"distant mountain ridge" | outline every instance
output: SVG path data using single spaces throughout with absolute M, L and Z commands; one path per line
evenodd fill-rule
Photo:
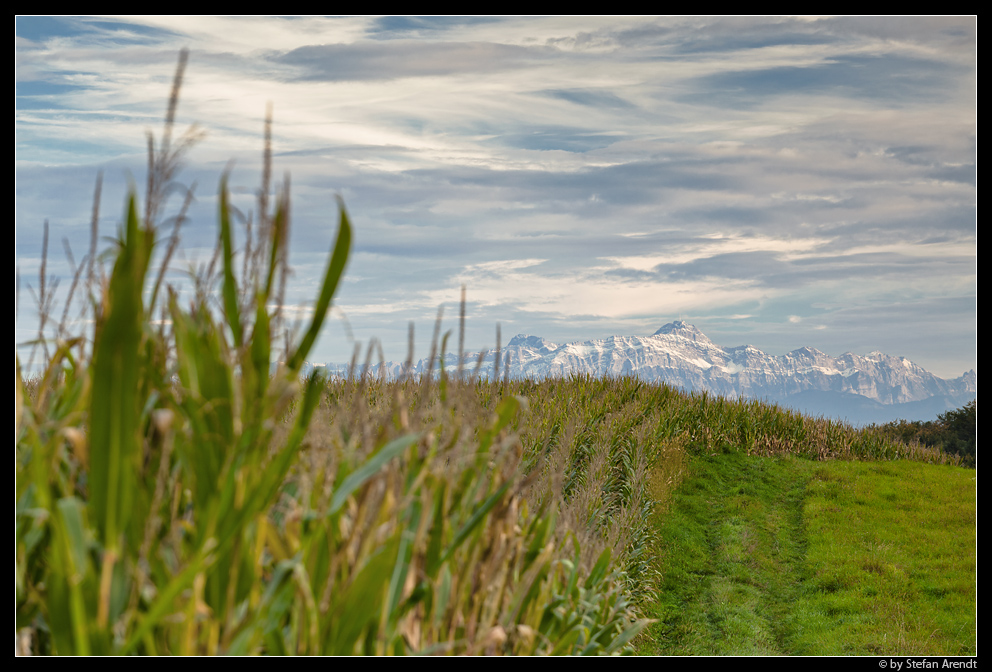
M 723 347 L 715 344 L 695 326 L 679 320 L 665 325 L 650 336 L 612 336 L 605 339 L 559 344 L 534 335 L 518 334 L 500 351 L 500 376 L 504 376 L 507 359 L 511 378 L 539 378 L 583 374 L 598 376 L 635 376 L 645 381 L 662 382 L 692 391 L 703 391 L 731 398 L 747 397 L 768 400 L 812 414 L 845 419 L 857 425 L 894 419 L 933 419 L 937 413 L 961 406 L 977 396 L 977 374 L 974 369 L 953 380 L 941 379 L 905 358 L 874 352 L 864 355 L 846 353 L 835 358 L 808 346 L 777 356 L 769 355 L 750 345 Z M 492 376 L 496 357 L 495 348 L 482 353 L 481 375 Z M 385 365 L 388 377 L 402 376 L 403 365 L 388 361 Z M 480 353 L 465 353 L 465 368 L 472 372 Z M 429 362 L 421 359 L 413 368 L 414 375 L 425 373 Z M 457 364 L 457 355 L 446 354 L 445 365 L 450 372 Z

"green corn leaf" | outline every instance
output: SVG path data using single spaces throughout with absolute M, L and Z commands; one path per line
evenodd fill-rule
M 549 513 L 537 517 L 532 521 L 528 530 L 528 536 L 530 540 L 524 558 L 524 567 L 526 568 L 539 557 L 546 545 L 549 533 L 553 526 L 553 513 Z M 572 534 L 573 541 L 578 549 L 578 543 Z
M 447 331 L 443 336 L 441 346 L 439 358 L 439 390 L 440 398 L 443 403 L 447 398 L 447 376 L 445 370 L 444 353 L 446 352 L 448 340 L 451 335 L 451 331 Z M 429 373 L 433 376 L 433 371 Z
M 69 497 L 58 500 L 57 507 L 61 523 L 60 527 L 65 536 L 63 541 L 67 552 L 66 556 L 69 561 L 68 569 L 68 577 L 71 583 L 75 584 L 82 581 L 87 572 L 89 564 L 86 539 L 86 525 L 83 518 L 83 505 L 79 500 L 73 497 Z
M 336 607 L 331 610 L 331 631 L 328 644 L 330 648 L 322 653 L 326 655 L 353 655 L 362 635 L 367 629 L 376 627 L 388 585 L 389 569 L 395 564 L 400 539 L 397 534 L 379 548 L 360 571 L 353 581 L 340 595 L 336 596 Z
M 612 654 L 621 650 L 646 627 L 653 621 L 646 619 L 641 619 L 632 624 L 623 631 L 620 636 L 613 639 L 604 647 L 604 653 L 608 654 Z
M 169 610 L 173 608 L 175 599 L 192 584 L 197 574 L 208 569 L 217 560 L 214 552 L 217 548 L 216 542 L 212 539 L 208 539 L 198 552 L 178 575 L 173 576 L 171 581 L 158 593 L 147 612 L 141 615 L 134 630 L 121 648 L 120 653 L 126 654 L 132 651 L 168 614 Z
M 480 434 L 479 441 L 479 446 L 480 452 L 484 452 L 488 451 L 495 437 L 515 419 L 520 409 L 527 407 L 527 401 L 523 397 L 517 396 L 512 396 L 501 401 L 497 408 L 497 417 L 492 426 Z
M 285 231 L 288 226 L 288 203 L 280 197 L 272 223 L 271 232 L 272 236 L 270 252 L 269 266 L 266 278 L 264 293 L 265 302 L 271 297 L 276 271 L 279 264 L 281 247 L 286 237 Z
M 305 435 L 313 413 L 320 399 L 320 393 L 323 387 L 323 379 L 316 374 L 308 381 L 295 425 L 284 445 L 280 447 L 262 470 L 256 461 L 245 467 L 245 472 L 258 474 L 257 480 L 252 484 L 251 495 L 245 499 L 240 508 L 235 509 L 235 494 L 239 486 L 236 482 L 238 476 L 234 464 L 229 468 L 224 486 L 220 489 L 221 497 L 219 504 L 217 535 L 221 544 L 227 543 L 232 537 L 238 534 L 257 513 L 274 505 L 283 482 L 297 455 L 299 447 Z
M 578 629 L 572 628 L 565 632 L 555 643 L 555 645 L 549 655 L 553 656 L 562 655 L 568 655 L 572 654 L 575 646 L 580 637 L 581 633 Z
M 329 264 L 325 273 L 323 285 L 315 309 L 313 318 L 302 342 L 288 362 L 288 368 L 292 371 L 298 371 L 317 338 L 339 281 L 343 273 L 350 250 L 351 238 L 351 225 L 343 203 L 339 198 L 340 221 L 336 241 Z
M 425 571 L 429 577 L 434 577 L 441 563 L 440 559 L 446 520 L 444 513 L 444 506 L 448 483 L 441 478 L 434 495 L 434 506 L 427 546 L 425 561 Z
M 512 481 L 507 481 L 494 493 L 489 497 L 474 511 L 472 515 L 459 531 L 440 561 L 442 563 L 446 562 L 472 532 L 484 519 L 493 508 L 503 497 L 512 484 Z
M 409 511 L 409 519 L 406 528 L 402 530 L 399 550 L 390 581 L 385 607 L 385 624 L 389 626 L 393 625 L 400 615 L 397 609 L 408 573 L 413 550 L 412 545 L 416 538 L 416 533 L 420 525 L 421 505 L 419 501 L 414 501 Z
M 179 377 L 184 389 L 182 405 L 193 430 L 192 441 L 180 441 L 180 450 L 196 478 L 195 504 L 202 513 L 209 508 L 208 502 L 217 496 L 216 486 L 221 476 L 228 453 L 236 443 L 233 411 L 235 402 L 232 375 L 225 353 L 221 335 L 205 311 L 197 316 L 188 315 L 179 309 L 175 296 L 170 292 L 170 307 L 176 343 L 176 358 Z
M 135 464 L 140 443 L 139 428 L 140 402 L 138 398 L 140 362 L 139 352 L 145 318 L 142 301 L 142 293 L 154 236 L 152 231 L 139 228 L 134 194 L 128 200 L 125 238 L 114 267 L 106 297 L 102 324 L 98 325 L 94 347 L 90 409 L 90 506 L 105 549 L 117 549 L 119 542 L 118 537 L 125 527 L 131 511 L 136 487 Z
M 237 288 L 233 268 L 233 249 L 228 198 L 227 175 L 225 174 L 222 178 L 220 187 L 219 202 L 220 238 L 221 237 L 223 260 L 223 292 L 224 308 L 227 321 L 233 335 L 235 346 L 240 349 L 243 339 L 243 335 L 237 293 Z
M 586 589 L 591 589 L 603 580 L 609 568 L 611 557 L 611 548 L 604 549 L 586 580 L 585 585 Z
M 68 619 L 72 635 L 71 640 L 66 637 L 63 629 L 61 641 L 57 640 L 62 654 L 90 655 L 90 625 L 94 615 L 88 612 L 82 585 L 84 580 L 91 577 L 87 550 L 86 531 L 82 502 L 73 497 L 59 499 L 56 507 L 58 511 L 55 528 L 57 551 L 61 557 L 53 580 L 59 581 L 59 585 L 53 585 L 52 597 L 54 609 L 65 609 L 58 620 L 64 623 Z
M 333 515 L 343 506 L 349 496 L 382 468 L 389 461 L 420 440 L 421 434 L 412 434 L 395 439 L 383 447 L 355 471 L 350 474 L 341 484 L 334 493 L 329 507 L 328 514 Z
M 271 350 L 269 317 L 263 296 L 257 295 L 256 300 L 257 306 L 255 323 L 251 341 L 251 358 L 257 387 L 255 393 L 258 400 L 263 399 L 269 380 L 269 363 Z

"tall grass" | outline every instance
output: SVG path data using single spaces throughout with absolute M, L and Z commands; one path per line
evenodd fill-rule
M 149 182 L 144 220 L 135 195 L 129 196 L 111 271 L 103 283 L 87 275 L 94 331 L 57 341 L 40 380 L 29 384 L 17 366 L 16 517 L 16 613 L 20 652 L 72 654 L 357 653 L 608 653 L 620 651 L 640 629 L 606 547 L 589 564 L 577 535 L 557 532 L 554 507 L 523 498 L 535 479 L 526 479 L 521 442 L 515 431 L 525 400 L 493 385 L 484 404 L 470 387 L 422 380 L 383 390 L 363 379 L 335 387 L 317 375 L 300 384 L 300 370 L 319 332 L 348 258 L 352 226 L 342 203 L 338 204 L 337 231 L 311 321 L 298 340 L 289 340 L 280 369 L 271 377 L 280 308 L 288 261 L 289 195 L 285 186 L 271 211 L 267 203 L 269 145 L 254 240 L 249 226 L 239 275 L 226 179 L 220 179 L 216 271 L 199 276 L 194 300 L 187 308 L 151 263 L 160 232 L 155 223 L 167 185 L 188 142 L 171 149 L 169 140 L 186 58 L 181 54 L 160 149 L 149 137 Z M 162 295 L 165 320 L 153 320 L 158 297 Z M 175 234 L 161 263 L 167 264 L 177 238 Z

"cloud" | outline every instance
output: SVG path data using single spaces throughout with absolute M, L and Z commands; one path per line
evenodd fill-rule
M 942 62 L 899 55 L 835 55 L 825 62 L 801 66 L 787 66 L 716 73 L 697 78 L 695 82 L 696 92 L 685 96 L 686 101 L 696 104 L 720 106 L 753 106 L 769 104 L 777 97 L 803 95 L 847 97 L 889 105 L 896 105 L 943 100 L 953 89 L 953 76 L 956 69 Z
M 394 39 L 401 37 L 405 39 L 427 37 L 437 37 L 449 32 L 463 29 L 467 27 L 501 22 L 501 18 L 493 17 L 462 17 L 428 16 L 416 17 L 402 16 L 376 17 L 368 28 L 368 35 L 374 39 Z
M 364 81 L 387 80 L 409 77 L 451 76 L 456 74 L 484 73 L 523 67 L 552 56 L 546 48 L 498 44 L 482 42 L 424 43 L 416 41 L 399 40 L 377 43 L 329 44 L 304 46 L 271 58 L 275 62 L 295 66 L 297 73 L 296 78 L 305 81 L 336 81 L 359 80 Z
M 267 101 L 274 101 L 274 175 L 292 174 L 291 260 L 295 268 L 286 303 L 302 307 L 312 300 L 336 227 L 335 193 L 344 196 L 355 227 L 354 250 L 337 303 L 358 339 L 380 336 L 389 355 L 405 356 L 407 321 L 416 320 L 419 334 L 431 332 L 438 302 L 457 304 L 461 283 L 468 284 L 473 337 L 479 347 L 492 344 L 494 325 L 567 341 L 624 333 L 649 333 L 682 313 L 720 343 L 753 342 L 763 349 L 811 345 L 832 353 L 873 341 L 872 350 L 898 344 L 913 360 L 960 363 L 964 359 L 908 337 L 921 308 L 941 308 L 950 344 L 974 339 L 977 289 L 977 19 L 972 18 L 559 17 L 153 17 L 120 19 L 18 18 L 15 31 L 15 233 L 18 265 L 37 272 L 41 222 L 51 220 L 53 242 L 68 236 L 75 250 L 86 249 L 94 179 L 103 170 L 102 234 L 118 224 L 129 179 L 144 184 L 146 131 L 158 137 L 179 46 L 192 48 L 179 108 L 179 130 L 196 121 L 210 134 L 190 155 L 179 182 L 198 185 L 182 259 L 208 258 L 216 238 L 216 182 L 232 157 L 234 202 L 246 213 L 253 209 L 261 172 L 262 121 Z M 349 337 L 336 321 L 314 355 L 331 360 L 350 358 Z M 62 275 L 68 264 L 52 259 L 49 267 Z

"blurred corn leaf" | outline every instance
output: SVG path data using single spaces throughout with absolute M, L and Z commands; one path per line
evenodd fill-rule
M 138 220 L 136 195 L 129 195 L 110 278 L 94 293 L 94 331 L 57 344 L 40 382 L 28 382 L 16 371 L 15 625 L 30 640 L 30 652 L 66 654 L 380 654 L 391 653 L 546 654 L 614 653 L 623 649 L 640 626 L 604 530 L 575 526 L 561 489 L 535 490 L 538 484 L 561 475 L 523 447 L 529 400 L 505 384 L 446 378 L 434 386 L 431 376 L 392 384 L 368 380 L 332 381 L 315 374 L 301 384 L 300 372 L 320 332 L 348 260 L 353 227 L 340 199 L 337 231 L 310 321 L 273 376 L 270 371 L 281 308 L 277 280 L 286 276 L 289 205 L 287 188 L 270 214 L 261 198 L 262 237 L 238 252 L 226 175 L 220 180 L 217 249 L 222 271 L 216 281 L 204 280 L 191 304 L 183 305 L 178 289 L 167 286 L 167 327 L 147 313 L 143 298 L 157 237 L 153 222 Z M 597 521 L 625 512 L 641 486 L 634 459 L 627 455 L 608 499 L 592 497 Z M 151 169 L 175 171 L 176 156 L 156 157 L 150 143 Z M 182 55 L 166 125 L 170 126 L 186 55 Z M 566 460 L 570 466 L 588 462 L 598 449 L 591 446 L 584 457 Z M 165 269 L 155 272 L 155 294 Z M 219 312 L 209 300 L 219 291 Z M 149 182 L 164 185 L 165 172 Z M 578 485 L 572 497 L 587 496 Z

